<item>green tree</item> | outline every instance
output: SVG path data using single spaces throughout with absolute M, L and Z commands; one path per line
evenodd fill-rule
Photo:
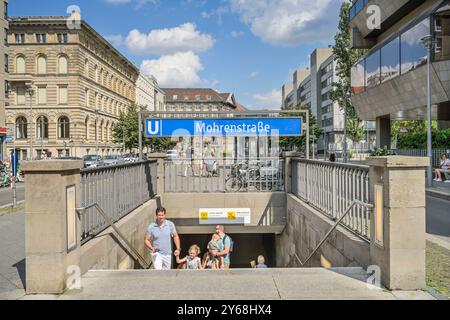
M 358 142 L 362 140 L 364 136 L 364 129 L 361 121 L 357 114 L 355 109 L 350 100 L 351 90 L 351 68 L 361 57 L 364 51 L 355 49 L 351 49 L 351 30 L 348 17 L 352 3 L 349 1 L 344 1 L 341 6 L 340 13 L 340 19 L 337 33 L 335 36 L 335 43 L 333 47 L 333 53 L 337 64 L 336 71 L 340 81 L 333 83 L 333 90 L 330 95 L 332 101 L 339 104 L 341 110 L 345 111 L 347 116 L 347 121 L 346 125 L 349 138 L 354 142 Z
M 280 137 L 280 146 L 283 150 L 290 149 L 294 146 L 298 147 L 300 149 L 305 148 L 306 142 L 306 134 L 298 137 Z M 311 110 L 308 110 L 309 114 L 310 143 L 311 144 L 319 138 L 324 132 L 321 128 L 318 127 L 316 119 L 312 114 Z M 282 116 L 295 117 L 301 117 L 305 118 L 305 113 L 299 112 L 300 113 L 281 114 Z M 301 110 L 305 110 L 300 102 L 296 106 L 286 109 L 290 111 Z
M 113 133 L 113 139 L 114 143 L 125 144 L 125 149 L 131 152 L 134 148 L 135 149 L 139 148 L 139 130 L 138 111 L 137 107 L 133 103 L 130 107 L 127 113 L 120 113 L 119 120 L 116 124 L 114 124 L 112 129 Z
M 139 109 L 133 104 L 129 109 L 127 113 L 121 113 L 118 122 L 113 127 L 113 141 L 116 143 L 121 144 L 125 143 L 125 148 L 130 152 L 139 148 Z M 154 138 L 150 139 L 145 137 L 144 133 L 142 133 L 143 147 L 150 147 L 153 151 L 164 152 L 171 149 L 175 146 L 176 142 L 174 142 L 169 138 Z

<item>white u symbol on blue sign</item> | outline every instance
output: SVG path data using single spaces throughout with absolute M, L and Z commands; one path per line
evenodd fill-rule
M 160 120 L 155 120 L 153 121 L 148 121 L 148 128 L 147 128 L 149 136 L 150 135 L 161 135 L 160 128 Z

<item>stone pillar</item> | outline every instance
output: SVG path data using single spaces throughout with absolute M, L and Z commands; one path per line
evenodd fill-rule
M 167 155 L 163 153 L 150 153 L 152 154 L 148 154 L 147 158 L 150 160 L 157 160 L 157 194 L 160 195 L 164 194 L 165 190 L 165 160 L 167 159 Z
M 371 264 L 380 267 L 382 284 L 389 289 L 408 290 L 413 290 L 425 288 L 425 279 L 426 213 L 425 172 L 429 162 L 427 158 L 393 156 L 391 157 L 376 157 L 367 159 L 370 166 L 370 193 L 373 197 L 372 201 L 376 204 L 381 201 L 383 212 L 376 209 L 372 212 L 370 225 L 371 243 L 370 250 Z M 382 238 L 381 244 L 377 240 L 378 236 Z M 379 190 L 378 197 L 375 193 L 375 189 Z
M 292 191 L 292 158 L 297 158 L 301 156 L 301 154 L 297 152 L 285 152 L 284 151 L 283 156 L 285 163 L 285 172 L 284 176 L 285 190 L 286 193 L 291 193 Z
M 81 202 L 80 181 L 80 170 L 83 166 L 83 161 L 30 161 L 23 164 L 23 169 L 26 175 L 25 192 L 26 231 L 25 235 L 26 251 L 26 294 L 61 294 L 66 288 L 66 280 L 70 275 L 68 271 L 68 266 L 79 266 L 80 258 L 79 252 L 81 235 L 80 220 L 77 214 L 75 215 L 76 227 L 76 246 L 68 249 L 67 188 L 75 185 L 75 207 L 79 207 Z
M 381 149 L 387 148 L 389 151 L 391 148 L 391 121 L 389 117 L 385 118 L 377 118 L 376 121 L 376 131 L 377 135 L 376 144 L 378 148 L 383 148 Z

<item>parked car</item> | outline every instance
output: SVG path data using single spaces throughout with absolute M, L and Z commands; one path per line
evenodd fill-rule
M 179 155 L 178 150 L 171 150 L 167 151 L 167 159 L 170 160 L 178 159 L 179 157 Z
M 88 156 L 84 156 L 82 160 L 84 161 L 84 167 L 87 168 L 95 168 L 99 167 L 104 166 L 104 162 L 100 156 L 92 155 L 86 155 Z
M 82 158 L 76 157 L 64 156 L 62 156 L 57 159 L 59 160 L 83 160 Z
M 103 159 L 103 161 L 106 167 L 107 166 L 118 165 L 126 163 L 126 159 L 121 156 L 115 155 L 108 155 L 110 156 L 105 156 Z
M 130 163 L 137 162 L 139 159 L 136 155 L 132 154 L 127 154 L 123 156 L 124 160 L 127 162 L 132 162 Z

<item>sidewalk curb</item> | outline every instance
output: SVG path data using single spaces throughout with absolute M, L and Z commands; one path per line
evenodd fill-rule
M 444 200 L 450 201 L 450 193 L 447 193 L 434 190 L 428 189 L 426 189 L 426 192 L 427 196 L 428 196 L 441 199 Z
M 434 289 L 434 288 L 427 286 L 425 291 L 435 298 L 436 300 L 440 300 L 445 301 L 449 300 L 448 298 Z
M 442 240 L 439 238 L 429 234 L 426 234 L 426 240 L 429 241 L 434 244 L 441 247 L 446 250 L 450 252 L 450 243 L 445 242 L 447 241 Z
M 12 208 L 13 206 L 13 204 L 11 203 L 6 205 L 0 206 L 0 210 L 3 209 L 8 208 Z M 24 204 L 25 202 L 25 200 L 21 200 L 23 201 L 18 201 L 17 204 L 18 205 Z

